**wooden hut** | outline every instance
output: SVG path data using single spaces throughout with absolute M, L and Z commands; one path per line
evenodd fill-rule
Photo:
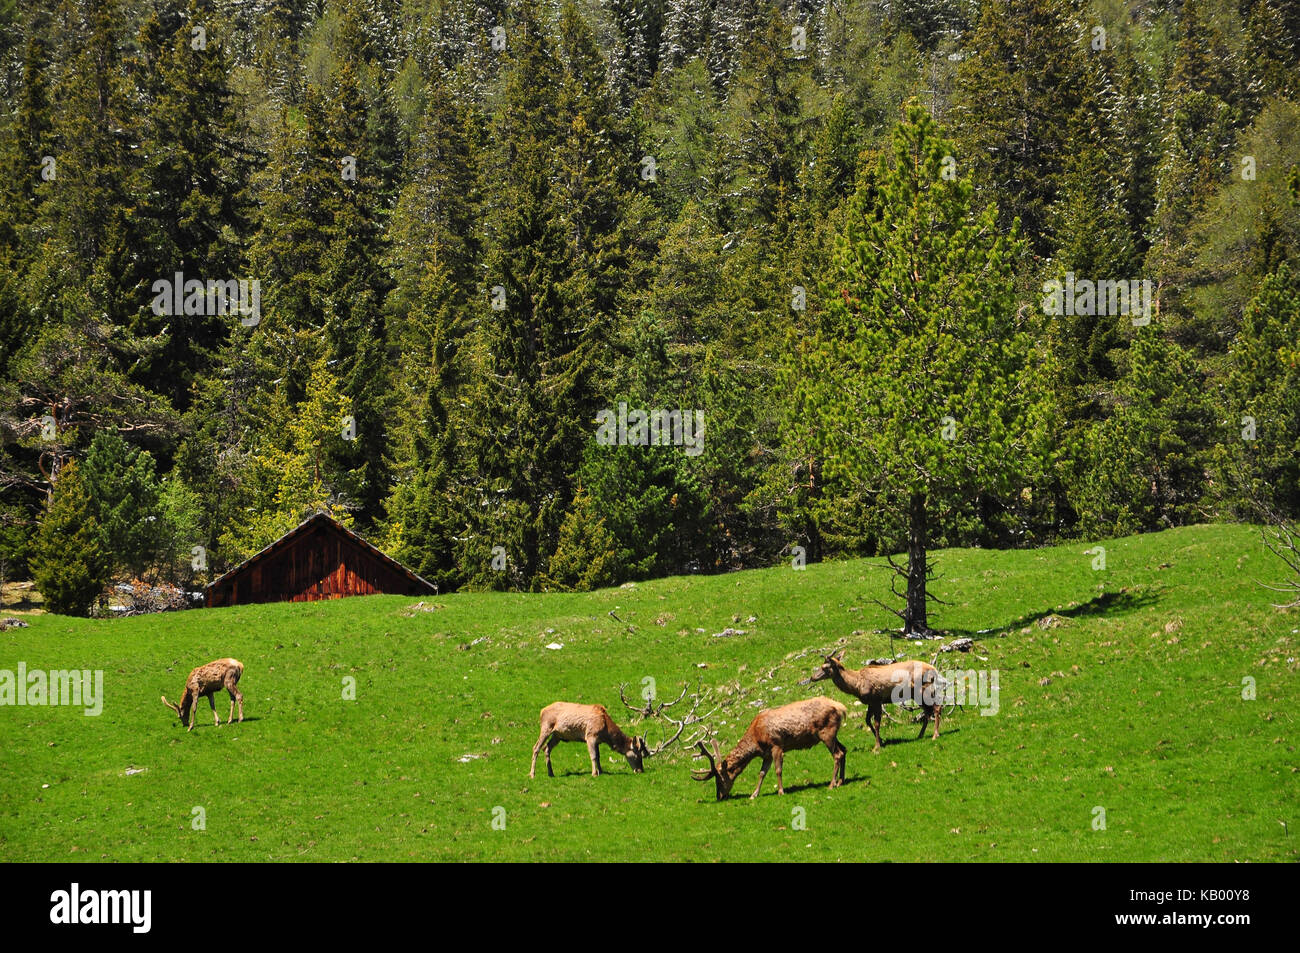
M 211 607 L 282 601 L 309 601 L 375 594 L 423 595 L 437 593 L 436 587 L 379 550 L 325 513 L 317 513 L 271 544 L 209 584 L 205 589 L 205 605 Z

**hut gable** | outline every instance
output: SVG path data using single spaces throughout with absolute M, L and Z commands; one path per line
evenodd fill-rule
M 205 589 L 205 605 L 211 607 L 282 601 L 308 601 L 374 594 L 422 595 L 436 593 L 436 587 L 397 562 L 326 514 L 318 513 L 307 519 L 285 535 L 209 584 Z

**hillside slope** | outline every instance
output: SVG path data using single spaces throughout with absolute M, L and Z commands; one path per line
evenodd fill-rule
M 722 746 L 734 744 L 757 707 L 835 691 L 829 684 L 798 685 L 815 667 L 812 651 L 842 644 L 852 666 L 888 652 L 887 615 L 870 601 L 888 591 L 883 560 L 858 560 L 709 577 L 678 577 L 587 594 L 459 594 L 440 597 L 431 611 L 412 610 L 413 598 L 373 597 L 326 603 L 237 607 L 102 622 L 33 615 L 30 627 L 0 633 L 0 670 L 103 669 L 105 701 L 97 718 L 71 707 L 0 707 L 0 855 L 6 860 L 426 860 L 430 859 L 795 860 L 1296 860 L 1287 828 L 1296 814 L 1297 613 L 1274 610 L 1258 582 L 1276 581 L 1282 572 L 1251 527 L 1199 526 L 1104 543 L 1107 569 L 1095 572 L 1084 542 L 1036 552 L 942 551 L 934 625 L 979 639 L 976 654 L 937 664 L 999 671 L 999 711 L 988 718 L 970 707 L 945 720 L 940 741 L 915 741 L 915 727 L 886 721 L 886 749 L 873 755 L 862 708 L 849 702 L 847 784 L 829 792 L 831 758 L 821 747 L 786 757 L 785 795 L 746 800 L 757 778 L 757 762 L 736 783 L 737 799 L 715 803 L 711 785 L 691 781 L 686 750 L 653 759 L 639 777 L 604 748 L 606 775 L 593 780 L 583 746 L 563 743 L 555 751 L 556 778 L 526 776 L 540 708 L 555 699 L 602 703 L 628 728 L 616 688 L 655 679 L 661 697 L 701 682 L 728 703 L 713 719 Z M 245 722 L 215 729 L 206 703 L 191 734 L 158 700 L 177 697 L 190 667 L 226 655 L 244 661 Z M 930 660 L 936 645 L 899 645 Z M 1247 677 L 1255 681 L 1255 699 L 1242 698 Z

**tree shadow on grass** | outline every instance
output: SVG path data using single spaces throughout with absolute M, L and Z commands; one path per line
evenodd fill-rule
M 1037 623 L 1054 615 L 1071 619 L 1104 616 L 1124 615 L 1159 602 L 1159 595 L 1144 588 L 1140 590 L 1125 588 L 1118 591 L 1102 593 L 1092 599 L 1077 606 L 1060 610 L 1045 610 L 1025 615 L 1000 626 L 984 631 L 956 628 L 943 629 L 943 633 L 950 637 L 975 637 L 1002 634 Z

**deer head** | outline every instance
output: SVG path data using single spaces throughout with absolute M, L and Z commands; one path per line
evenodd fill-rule
M 197 700 L 187 687 L 179 705 L 168 702 L 164 695 L 162 701 L 164 705 L 176 712 L 179 717 L 182 726 L 187 725 L 187 720 L 194 705 Z
M 697 743 L 700 754 L 709 760 L 709 770 L 692 770 L 692 779 L 699 781 L 706 781 L 711 778 L 715 780 L 716 796 L 718 801 L 728 798 L 735 779 L 730 772 L 727 760 L 719 754 L 715 738 L 711 739 L 712 753 L 705 747 L 703 740 Z
M 840 659 L 843 653 L 843 649 L 829 655 L 825 656 L 822 664 L 807 681 L 815 682 L 830 678 L 838 672 L 843 671 L 844 667 Z
M 631 745 L 625 755 L 634 773 L 643 773 L 643 759 L 650 757 L 652 753 L 642 736 L 634 736 L 631 741 Z

